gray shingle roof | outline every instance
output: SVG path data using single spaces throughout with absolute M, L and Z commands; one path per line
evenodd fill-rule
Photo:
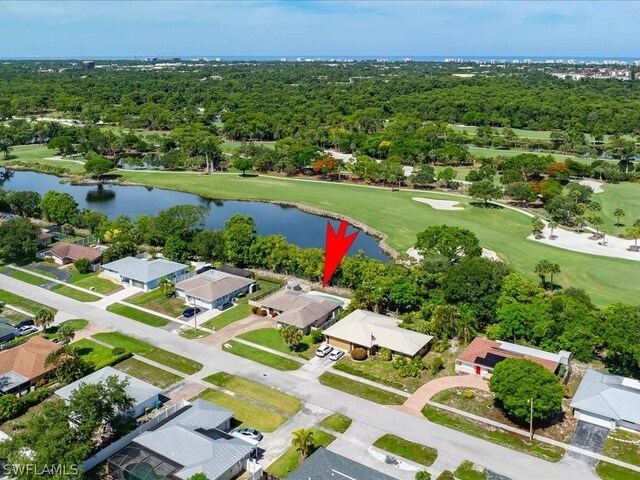
M 256 282 L 255 280 L 245 278 L 235 275 L 215 270 L 210 270 L 203 273 L 182 281 L 176 284 L 176 289 L 185 292 L 187 295 L 211 302 L 218 300 L 226 295 L 231 294 L 248 286 Z
M 74 391 L 83 384 L 96 384 L 104 381 L 111 376 L 115 376 L 122 380 L 128 380 L 128 384 L 125 390 L 127 394 L 134 398 L 134 406 L 144 402 L 150 398 L 159 394 L 161 389 L 153 385 L 126 374 L 111 367 L 105 367 L 82 378 L 54 392 L 60 397 L 68 400 Z
M 165 259 L 157 259 L 149 261 L 133 257 L 126 257 L 103 265 L 103 269 L 114 271 L 125 277 L 145 283 L 168 276 L 174 275 L 187 267 L 185 265 Z
M 202 399 L 195 399 L 189 407 L 189 408 L 182 412 L 176 417 L 165 423 L 165 426 L 175 425 L 179 425 L 193 429 L 201 429 L 208 430 L 220 427 L 224 423 L 233 417 L 233 412 L 217 405 L 211 403 Z
M 301 292 L 289 290 L 284 290 L 259 301 L 260 305 L 264 307 L 274 309 L 283 312 L 277 318 L 277 322 L 294 325 L 300 328 L 305 328 L 340 307 L 338 303 L 316 296 Z
M 287 480 L 332 480 L 341 479 L 364 480 L 395 480 L 390 476 L 366 466 L 321 447 L 317 450 L 308 458 L 304 462 L 300 467 L 287 477 Z
M 587 413 L 591 413 L 615 420 L 622 420 L 640 425 L 640 382 L 635 380 L 602 372 L 588 368 L 571 403 L 571 407 Z

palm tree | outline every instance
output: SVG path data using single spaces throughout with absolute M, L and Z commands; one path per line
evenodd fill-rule
M 558 228 L 559 225 L 557 221 L 553 220 L 552 220 L 548 222 L 548 226 L 550 230 L 550 239 L 552 239 L 553 240 L 555 238 L 553 234 L 555 229 Z
M 160 281 L 159 285 L 161 292 L 162 292 L 168 297 L 172 293 L 173 293 L 174 286 L 173 282 L 171 278 L 164 276 Z
M 534 273 L 540 277 L 543 287 L 546 283 L 546 277 L 549 273 L 550 267 L 552 262 L 545 259 L 541 259 L 536 265 L 534 269 Z
M 596 227 L 596 235 L 599 236 L 600 234 L 600 227 L 604 222 L 603 223 L 603 218 L 599 216 L 594 216 L 589 219 L 589 220 L 592 225 Z
M 456 327 L 456 336 L 465 343 L 469 343 L 470 339 L 476 336 L 477 332 L 476 328 L 477 320 L 475 313 L 471 307 L 467 304 L 460 304 L 458 307 L 459 315 Z
M 54 314 L 50 310 L 42 308 L 38 311 L 34 319 L 36 325 L 43 328 L 45 332 L 51 324 L 52 325 L 54 321 Z
M 68 345 L 73 339 L 75 335 L 74 329 L 69 325 L 63 323 L 57 331 L 57 335 L 60 340 L 62 345 Z
M 306 459 L 313 444 L 314 438 L 314 433 L 313 429 L 309 428 L 303 428 L 292 432 L 293 437 L 291 443 L 295 449 L 300 451 L 302 459 Z
M 559 264 L 551 262 L 549 266 L 548 272 L 550 276 L 550 283 L 551 291 L 555 290 L 554 289 L 554 274 L 559 274 L 561 271 Z
M 613 216 L 616 217 L 616 226 L 620 226 L 620 218 L 625 216 L 625 212 L 620 208 L 614 209 Z
M 634 251 L 638 251 L 638 240 L 640 237 L 640 227 L 638 226 L 634 226 L 632 227 L 627 229 L 626 234 L 629 237 L 634 239 L 634 245 L 633 249 Z
M 290 349 L 295 345 L 299 344 L 303 337 L 303 332 L 294 325 L 285 325 L 281 330 L 281 334 L 284 341 L 289 345 Z
M 8 140 L 4 139 L 0 139 L 0 152 L 2 152 L 5 160 L 7 159 L 12 149 L 11 144 Z

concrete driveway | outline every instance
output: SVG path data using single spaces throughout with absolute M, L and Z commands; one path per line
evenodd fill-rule
M 583 421 L 579 421 L 571 441 L 571 445 L 596 453 L 601 453 L 604 447 L 605 442 L 609 432 L 608 428 Z M 587 457 L 578 453 L 567 451 L 566 456 L 579 460 L 593 467 L 598 463 L 598 460 L 590 457 Z

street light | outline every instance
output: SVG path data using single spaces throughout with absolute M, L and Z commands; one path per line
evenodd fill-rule
M 530 440 L 533 440 L 533 403 L 534 399 L 532 397 L 529 401 L 530 405 L 530 421 L 529 432 Z

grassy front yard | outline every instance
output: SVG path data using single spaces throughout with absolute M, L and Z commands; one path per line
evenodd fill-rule
M 252 315 L 251 306 L 246 302 L 241 302 L 234 306 L 224 311 L 220 314 L 204 323 L 203 326 L 213 330 L 220 330 L 228 325 L 237 321 L 242 320 Z
M 272 432 L 285 423 L 288 419 L 283 415 L 279 414 L 250 402 L 211 389 L 207 389 L 197 396 L 234 412 L 234 418 L 240 423 L 235 425 L 239 427 L 249 427 L 257 429 L 263 432 Z
M 401 377 L 393 366 L 393 361 L 382 361 L 379 356 L 368 359 L 364 361 L 354 361 L 349 355 L 345 355 L 333 368 L 401 390 L 412 393 L 425 383 L 433 378 L 427 369 L 423 370 L 420 376 L 415 378 L 411 377 Z
M 425 466 L 429 466 L 433 464 L 437 457 L 437 450 L 433 448 L 409 441 L 395 435 L 387 434 L 374 441 L 373 446 Z
M 605 462 L 600 461 L 596 468 L 596 472 L 602 480 L 640 480 L 640 473 L 615 465 Z
M 237 355 L 262 364 L 283 371 L 295 370 L 301 367 L 301 363 L 295 361 L 281 356 L 230 340 L 225 344 L 229 344 L 232 348 L 225 348 L 224 351 Z
M 244 333 L 238 336 L 242 339 L 286 354 L 292 354 L 292 351 L 283 339 L 279 330 L 275 328 L 263 328 Z
M 339 413 L 335 413 L 325 418 L 320 422 L 320 426 L 324 427 L 339 433 L 344 433 L 348 429 L 352 422 L 352 419 L 343 415 Z
M 71 344 L 73 347 L 84 360 L 91 363 L 95 366 L 95 370 L 98 370 L 106 366 L 112 365 L 119 358 L 125 356 L 119 355 L 114 355 L 111 349 L 85 338 Z
M 456 479 L 463 480 L 486 480 L 487 476 L 486 471 L 481 467 L 477 470 L 473 463 L 469 461 L 465 461 L 455 470 L 454 475 Z
M 368 400 L 377 403 L 385 405 L 399 405 L 404 403 L 406 398 L 391 392 L 340 376 L 329 372 L 325 372 L 319 378 L 320 383 L 326 386 L 340 390 L 345 392 Z
M 9 292 L 4 290 L 0 290 L 0 301 L 26 311 L 34 315 L 41 309 L 48 310 L 55 314 L 57 310 L 42 304 L 34 301 Z
M 123 287 L 107 279 L 99 277 L 98 272 L 93 272 L 85 274 L 79 273 L 74 267 L 67 270 L 72 276 L 66 282 L 89 290 L 93 287 L 96 292 L 106 295 L 123 289 Z
M 137 294 L 127 299 L 127 302 L 147 308 L 172 317 L 177 317 L 181 316 L 183 311 L 186 307 L 185 300 L 177 296 L 168 296 L 159 288 L 151 291 Z
M 100 297 L 71 287 L 66 285 L 58 284 L 51 288 L 51 291 L 82 302 L 93 302 L 101 299 Z
M 4 273 L 11 277 L 29 284 L 39 286 L 49 283 L 49 281 L 43 278 L 18 270 L 11 270 Z
M 87 327 L 89 323 L 87 320 L 81 319 L 72 319 L 63 322 L 57 326 L 52 326 L 47 329 L 47 333 L 44 334 L 44 338 L 45 337 L 52 340 L 53 339 L 58 338 L 57 332 L 62 325 L 69 326 L 75 332 L 79 331 Z
M 430 421 L 497 444 L 539 457 L 550 462 L 557 462 L 564 456 L 564 449 L 539 442 L 534 440 L 533 443 L 529 443 L 528 439 L 523 436 L 492 427 L 488 425 L 470 420 L 455 414 L 444 411 L 426 404 L 422 411 L 423 415 Z
M 197 330 L 193 328 L 181 328 L 180 331 L 180 336 L 181 336 L 188 339 L 196 339 L 205 337 L 209 335 L 209 333 L 199 328 L 198 330 Z
M 132 353 L 137 354 L 156 362 L 162 364 L 186 374 L 190 375 L 202 369 L 202 364 L 188 358 L 164 350 L 118 332 L 104 332 L 93 335 L 96 339 L 117 347 L 121 347 Z
M 299 466 L 302 461 L 301 455 L 299 451 L 292 447 L 291 447 L 270 466 L 267 469 L 267 471 L 277 477 L 282 478 L 286 477 Z M 321 430 L 313 429 L 314 435 L 313 447 L 310 450 L 310 454 L 318 448 L 321 447 L 327 447 L 336 437 Z
M 640 466 L 640 434 L 637 434 L 621 430 L 618 430 L 609 432 L 602 454 L 634 465 Z
M 299 399 L 295 397 L 258 383 L 245 378 L 233 375 L 223 372 L 219 372 L 210 376 L 204 378 L 204 380 L 220 387 L 234 392 L 245 397 L 252 399 L 282 411 L 290 415 L 295 415 L 301 408 L 301 403 Z
M 122 362 L 121 362 L 113 367 L 132 376 L 152 384 L 160 388 L 165 388 L 181 380 L 181 377 L 174 374 L 134 358 L 130 358 Z
M 162 327 L 167 325 L 169 321 L 167 319 L 152 314 L 121 303 L 115 303 L 107 306 L 107 311 L 117 314 L 153 327 Z

